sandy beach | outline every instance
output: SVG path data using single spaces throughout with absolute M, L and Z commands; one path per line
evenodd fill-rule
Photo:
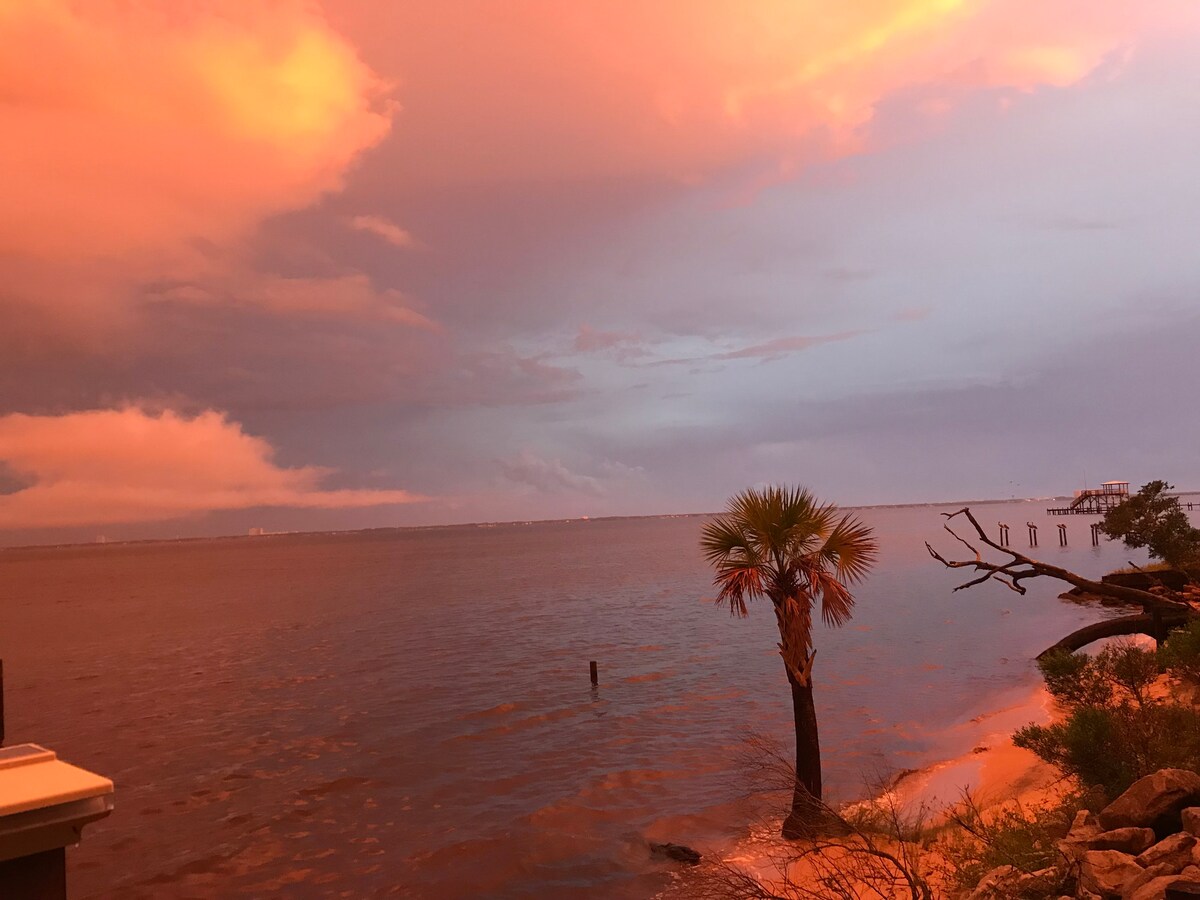
M 921 820 L 933 829 L 945 821 L 950 809 L 968 794 L 979 808 L 987 811 L 1010 803 L 1032 808 L 1054 799 L 1063 784 L 1060 774 L 1030 751 L 1014 746 L 1011 733 L 1029 723 L 1048 724 L 1058 715 L 1053 699 L 1041 684 L 1018 701 L 981 714 L 944 733 L 945 746 L 960 746 L 968 738 L 974 748 L 965 754 L 949 757 L 911 772 L 901 773 L 888 788 L 869 800 L 855 803 L 843 808 L 848 814 L 868 804 L 897 812 L 903 821 Z M 765 817 L 751 825 L 746 836 L 729 847 L 706 847 L 708 854 L 766 884 L 778 882 L 781 860 L 795 856 L 778 835 L 781 816 Z M 789 877 L 793 883 L 816 884 L 818 877 L 813 867 L 805 863 L 788 865 Z M 924 851 L 931 868 L 936 868 L 937 847 Z M 669 889 L 663 897 L 674 896 Z

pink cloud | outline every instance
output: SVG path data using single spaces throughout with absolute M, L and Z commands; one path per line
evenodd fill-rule
M 644 355 L 647 351 L 642 345 L 642 340 L 637 334 L 611 331 L 596 330 L 586 323 L 581 325 L 573 343 L 574 350 L 581 353 L 611 353 L 621 359 Z
M 31 528 L 155 521 L 211 511 L 260 507 L 351 508 L 416 502 L 424 499 L 404 490 L 325 490 L 319 484 L 331 471 L 311 466 L 288 468 L 275 464 L 271 445 L 261 438 L 249 435 L 219 412 L 209 411 L 191 418 L 168 410 L 157 414 L 131 407 L 47 416 L 12 414 L 0 417 L 0 462 L 22 487 L 11 493 L 0 494 L 0 528 Z
M 399 248 L 411 249 L 420 245 L 410 232 L 397 225 L 385 217 L 376 215 L 360 215 L 350 218 L 350 226 L 356 230 L 368 232 Z
M 819 345 L 849 340 L 866 333 L 860 330 L 820 336 L 797 336 L 785 337 L 715 355 L 711 358 L 722 359 L 758 358 L 770 360 L 806 350 Z
M 711 360 L 757 359 L 772 361 L 822 345 L 851 340 L 869 332 L 862 330 L 855 330 L 826 335 L 783 337 L 733 350 L 694 357 L 665 359 L 646 364 L 653 367 L 657 366 L 690 364 Z

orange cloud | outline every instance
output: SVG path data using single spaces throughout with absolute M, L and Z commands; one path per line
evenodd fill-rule
M 389 129 L 389 114 L 377 104 L 383 85 L 309 2 L 295 0 L 205 0 L 171 5 L 138 0 L 0 0 L 0 166 L 5 185 L 0 194 L 0 257 L 94 267 L 114 283 L 176 270 L 199 252 L 232 244 L 270 215 L 307 206 L 323 193 L 340 188 L 346 169 L 363 150 L 379 142 Z
M 666 0 L 654 3 L 564 2 L 557 0 L 514 0 L 510 3 L 412 4 L 390 13 L 387 40 L 379 32 L 376 4 L 339 5 L 336 13 L 379 65 L 394 65 L 408 99 L 398 177 L 427 184 L 665 175 L 689 184 L 723 170 L 766 167 L 786 176 L 808 163 L 862 150 L 880 105 L 911 92 L 956 95 L 965 89 L 1024 91 L 1075 84 L 1151 30 L 1167 30 L 1184 21 L 1194 28 L 1200 17 L 1192 0 L 1137 5 L 1115 0 L 883 0 L 833 4 L 820 0 Z
M 323 490 L 319 486 L 330 470 L 315 467 L 283 468 L 274 463 L 271 444 L 246 433 L 222 414 L 211 410 L 191 418 L 169 411 L 157 415 L 132 407 L 116 410 L 97 410 L 57 416 L 6 415 L 0 418 L 0 461 L 24 488 L 0 496 L 0 528 L 30 528 L 155 521 L 210 511 L 260 507 L 351 508 L 410 503 L 424 499 L 403 490 Z

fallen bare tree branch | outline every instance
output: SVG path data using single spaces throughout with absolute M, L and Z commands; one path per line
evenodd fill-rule
M 1047 577 L 1065 582 L 1091 594 L 1108 597 L 1142 608 L 1144 615 L 1123 617 L 1087 626 L 1072 633 L 1038 656 L 1060 649 L 1077 650 L 1095 640 L 1118 635 L 1142 633 L 1161 639 L 1164 628 L 1174 627 L 1200 617 L 1200 610 L 1178 593 L 1160 585 L 1156 592 L 1089 579 L 1061 567 L 1040 561 L 992 541 L 967 506 L 955 512 L 942 514 L 947 519 L 943 529 L 975 555 L 973 559 L 948 559 L 926 541 L 926 547 L 931 557 L 950 569 L 963 569 L 981 573 L 953 589 L 959 591 L 994 580 L 1023 595 L 1028 591 L 1022 582 L 1032 578 Z M 978 543 L 1006 557 L 1006 561 L 994 562 L 986 559 L 977 545 L 955 531 L 950 522 L 960 516 L 972 525 Z

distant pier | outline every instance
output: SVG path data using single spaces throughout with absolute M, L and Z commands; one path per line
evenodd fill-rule
M 1077 491 L 1070 506 L 1046 509 L 1048 515 L 1103 515 L 1120 504 L 1129 497 L 1129 483 L 1122 481 L 1105 482 L 1097 489 L 1088 489 Z

